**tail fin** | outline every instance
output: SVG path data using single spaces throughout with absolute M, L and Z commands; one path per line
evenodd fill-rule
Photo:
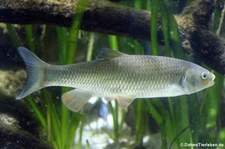
M 44 87 L 43 85 L 44 69 L 48 64 L 43 61 L 40 59 L 30 51 L 27 49 L 23 47 L 20 47 L 17 49 L 19 53 L 23 59 L 26 65 L 27 71 L 27 78 L 24 86 L 21 92 L 17 95 L 16 99 L 20 99 L 23 98 L 28 95 L 35 91 L 36 91 Z

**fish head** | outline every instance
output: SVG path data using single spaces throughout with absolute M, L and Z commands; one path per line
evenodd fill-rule
M 209 71 L 197 65 L 194 65 L 194 67 L 188 68 L 185 72 L 181 79 L 181 85 L 187 94 L 191 94 L 202 90 L 206 88 L 210 87 L 215 84 L 214 83 L 215 75 Z

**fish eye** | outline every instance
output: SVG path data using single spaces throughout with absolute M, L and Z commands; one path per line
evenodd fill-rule
M 203 80 L 207 79 L 208 75 L 208 73 L 207 72 L 203 72 L 201 75 L 201 77 Z

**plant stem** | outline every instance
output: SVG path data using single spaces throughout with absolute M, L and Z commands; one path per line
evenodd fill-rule
M 151 45 L 152 55 L 158 55 L 158 48 L 157 33 L 157 27 L 158 19 L 157 21 L 158 17 L 158 12 L 159 4 L 159 0 L 152 0 L 152 4 L 151 8 L 152 12 L 151 17 L 151 21 L 150 25 L 151 23 L 150 29 L 151 27 Z
M 87 56 L 86 60 L 89 61 L 91 60 L 93 52 L 94 38 L 94 33 L 90 33 L 89 39 L 87 52 Z

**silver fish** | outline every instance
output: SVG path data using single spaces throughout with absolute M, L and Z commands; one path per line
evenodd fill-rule
M 27 49 L 19 46 L 18 51 L 22 57 L 27 67 L 27 71 L 28 77 L 22 90 L 16 99 L 20 99 L 42 88 L 50 86 L 62 86 L 76 88 L 74 90 L 67 92 L 62 95 L 62 101 L 71 111 L 79 111 L 90 98 L 94 96 L 99 97 L 103 97 L 109 100 L 116 99 L 121 107 L 128 107 L 134 99 L 138 98 L 171 97 L 195 93 L 211 86 L 214 84 L 215 75 L 207 70 L 193 63 L 186 61 L 173 58 L 159 56 L 139 55 L 129 55 L 116 51 L 108 49 L 103 49 L 95 61 L 85 62 L 69 65 L 51 65 L 44 62 Z

